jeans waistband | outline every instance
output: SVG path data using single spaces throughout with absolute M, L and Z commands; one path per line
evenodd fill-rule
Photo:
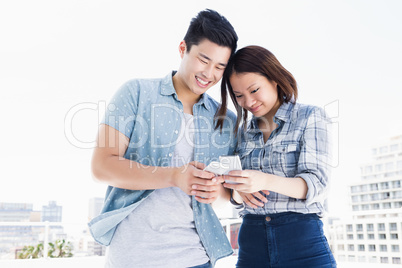
M 243 221 L 244 223 L 255 224 L 271 224 L 269 225 L 284 224 L 294 222 L 302 220 L 316 219 L 320 219 L 318 215 L 314 213 L 310 214 L 306 214 L 293 212 L 284 212 L 282 213 L 278 213 L 262 215 L 251 214 L 247 214 L 243 217 Z

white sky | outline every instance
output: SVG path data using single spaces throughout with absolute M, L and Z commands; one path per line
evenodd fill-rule
M 380 139 L 402 134 L 401 76 L 402 48 L 402 2 L 397 0 L 325 1 L 201 1 L 146 1 L 93 1 L 0 1 L 0 110 L 1 114 L 0 153 L 0 202 L 31 202 L 39 209 L 50 200 L 56 200 L 64 209 L 64 221 L 86 221 L 89 197 L 103 196 L 107 186 L 93 182 L 90 173 L 91 149 L 84 149 L 82 145 L 89 148 L 96 135 L 98 120 L 97 104 L 107 102 L 121 84 L 134 77 L 161 77 L 179 66 L 180 60 L 178 48 L 192 17 L 204 8 L 212 8 L 224 15 L 234 25 L 239 37 L 239 47 L 254 44 L 268 48 L 295 77 L 300 87 L 299 101 L 328 108 L 339 128 L 335 146 L 337 159 L 335 163 L 330 201 L 330 211 L 334 216 L 344 214 L 348 203 L 346 196 L 348 183 L 360 178 L 360 164 L 369 157 L 371 145 Z M 65 117 L 69 120 L 67 134 L 75 134 L 75 140 L 65 134 Z M 218 87 L 208 92 L 219 101 Z M 75 113 L 80 106 L 89 108 Z

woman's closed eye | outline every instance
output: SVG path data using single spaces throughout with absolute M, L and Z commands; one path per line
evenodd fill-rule
M 255 93 L 260 89 L 258 88 L 256 89 L 252 91 L 251 92 L 251 93 Z

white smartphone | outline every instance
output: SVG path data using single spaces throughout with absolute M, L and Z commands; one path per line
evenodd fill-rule
M 212 162 L 203 170 L 211 172 L 217 175 L 225 175 L 229 172 L 233 170 L 242 170 L 240 159 L 238 155 L 234 155 L 236 156 L 220 156 L 219 158 L 219 162 L 215 161 Z M 227 179 L 226 183 L 229 183 L 236 184 L 235 182 L 228 180 Z

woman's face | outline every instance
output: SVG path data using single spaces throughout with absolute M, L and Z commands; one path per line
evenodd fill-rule
M 230 79 L 230 83 L 237 101 L 239 105 L 247 110 L 257 117 L 273 118 L 280 105 L 278 97 L 277 86 L 276 82 L 271 82 L 265 77 L 257 73 L 233 73 Z

